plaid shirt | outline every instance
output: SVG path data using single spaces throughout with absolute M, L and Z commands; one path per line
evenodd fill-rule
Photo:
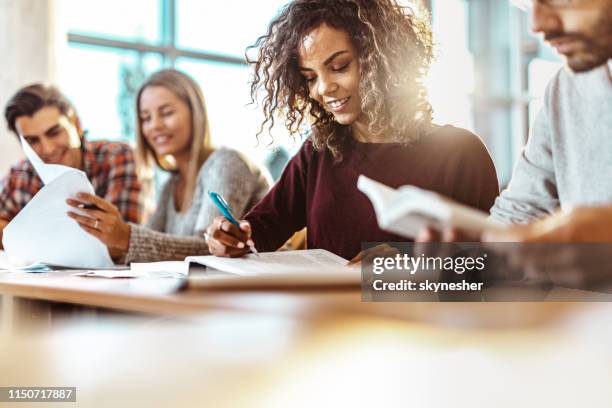
M 101 141 L 91 142 L 83 141 L 82 149 L 83 153 L 83 169 L 93 186 L 96 195 L 105 199 L 115 205 L 123 217 L 125 221 L 138 223 L 141 219 L 142 211 L 141 200 L 141 187 L 136 174 L 136 168 L 132 149 L 127 144 L 115 142 Z M 12 167 L 8 175 L 2 180 L 0 190 L 0 219 L 10 220 L 17 215 L 43 186 L 42 181 L 38 176 L 29 161 L 23 160 Z

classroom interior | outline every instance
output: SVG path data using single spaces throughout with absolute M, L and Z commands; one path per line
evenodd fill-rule
M 574 302 L 570 293 L 564 302 L 363 302 L 359 288 L 282 288 L 185 290 L 181 281 L 76 279 L 67 271 L 0 279 L 0 387 L 76 387 L 76 402 L 61 402 L 55 406 L 186 406 L 344 406 L 408 406 L 425 407 L 510 406 L 602 407 L 611 405 L 612 334 L 609 302 Z M 139 86 L 147 76 L 163 68 L 176 68 L 195 78 L 205 94 L 214 146 L 234 148 L 268 169 L 275 180 L 302 142 L 278 128 L 270 135 L 255 136 L 263 117 L 259 108 L 249 103 L 251 69 L 245 62 L 245 48 L 253 43 L 286 0 L 232 1 L 172 0 L 0 0 L 0 107 L 19 87 L 38 81 L 55 84 L 75 103 L 89 140 L 103 139 L 135 144 L 134 100 Z M 426 81 L 436 124 L 450 124 L 470 130 L 482 139 L 493 158 L 501 188 L 507 185 L 550 80 L 564 61 L 529 30 L 529 16 L 507 0 L 428 0 L 437 55 Z M 0 175 L 24 156 L 17 140 L 4 125 L 0 127 Z M 158 184 L 168 176 L 159 171 Z

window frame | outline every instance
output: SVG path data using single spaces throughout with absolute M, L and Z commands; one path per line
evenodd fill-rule
M 158 6 L 161 10 L 160 17 L 160 42 L 157 44 L 151 44 L 143 41 L 133 40 L 135 41 L 113 39 L 108 36 L 79 33 L 78 31 L 68 31 L 67 38 L 68 45 L 76 44 L 113 49 L 131 50 L 142 54 L 151 53 L 156 53 L 162 55 L 163 66 L 167 68 L 171 68 L 175 66 L 176 59 L 180 57 L 184 57 L 200 61 L 204 63 L 209 62 L 224 63 L 236 66 L 247 66 L 246 58 L 233 55 L 227 55 L 219 53 L 202 51 L 178 47 L 176 39 L 177 37 L 177 26 L 176 22 L 177 8 L 177 0 L 158 0 Z

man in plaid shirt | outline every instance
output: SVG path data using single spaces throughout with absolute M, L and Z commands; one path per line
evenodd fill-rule
M 10 130 L 25 139 L 42 160 L 48 163 L 70 166 L 84 171 L 91 182 L 97 195 L 109 201 L 115 205 L 126 221 L 138 223 L 141 219 L 142 210 L 140 191 L 141 187 L 137 177 L 133 151 L 127 144 L 115 142 L 102 141 L 90 142 L 86 140 L 79 119 L 73 106 L 55 87 L 34 84 L 21 89 L 11 98 L 5 109 L 5 116 Z M 9 174 L 0 183 L 0 239 L 2 234 L 2 230 L 36 194 L 44 186 L 29 161 L 23 160 L 11 167 Z

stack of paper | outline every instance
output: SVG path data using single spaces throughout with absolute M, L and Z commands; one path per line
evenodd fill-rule
M 100 241 L 80 228 L 76 221 L 68 217 L 67 212 L 74 209 L 66 204 L 66 198 L 75 197 L 78 192 L 96 193 L 84 172 L 71 167 L 44 163 L 22 137 L 21 142 L 26 156 L 33 166 L 45 185 L 6 227 L 3 232 L 3 245 L 10 260 L 21 265 L 39 263 L 60 265 L 76 268 L 100 268 L 109 267 L 113 265 L 106 246 Z

